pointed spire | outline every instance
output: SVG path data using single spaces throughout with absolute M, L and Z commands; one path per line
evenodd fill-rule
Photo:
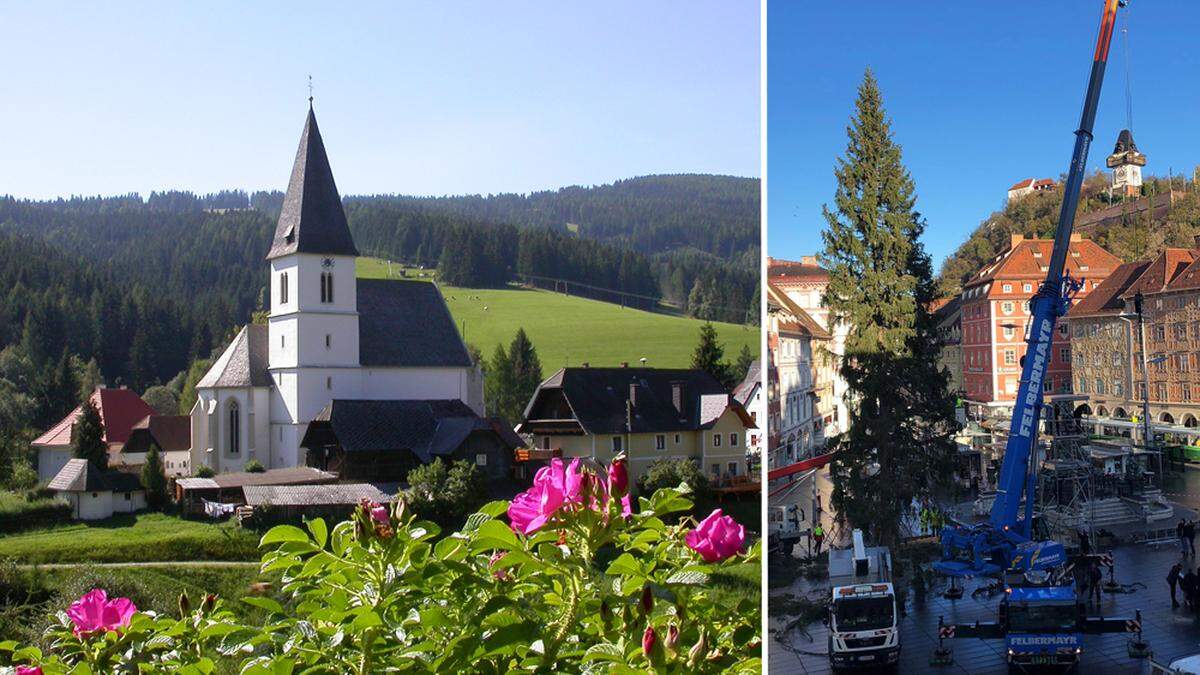
M 310 106 L 271 248 L 267 256 L 268 260 L 295 253 L 305 253 L 358 256 L 358 252 L 352 239 L 310 100 Z

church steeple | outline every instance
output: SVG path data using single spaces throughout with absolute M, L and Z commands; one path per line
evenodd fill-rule
M 358 252 L 352 238 L 311 104 L 310 98 L 310 106 L 270 251 L 267 256 L 268 260 L 296 253 L 357 256 Z

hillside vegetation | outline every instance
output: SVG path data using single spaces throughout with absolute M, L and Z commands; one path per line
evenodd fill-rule
M 981 269 L 985 262 L 1007 249 L 1012 234 L 1021 234 L 1027 237 L 1052 238 L 1062 203 L 1061 190 L 1031 194 L 988 216 L 943 264 L 938 279 L 939 289 L 943 296 L 957 294 L 964 282 Z M 1194 237 L 1200 234 L 1200 196 L 1194 183 L 1185 184 L 1177 177 L 1174 182 L 1175 202 L 1165 217 L 1157 219 L 1144 215 L 1129 218 L 1122 222 L 1090 229 L 1086 235 L 1115 255 L 1128 262 L 1157 254 L 1164 247 L 1194 247 Z M 1095 172 L 1085 180 L 1077 217 L 1111 206 L 1107 196 L 1108 177 Z M 1149 177 L 1144 180 L 1143 193 L 1159 199 L 1169 199 L 1169 185 L 1166 179 Z

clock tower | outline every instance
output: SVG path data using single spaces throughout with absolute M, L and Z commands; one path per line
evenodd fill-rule
M 271 248 L 267 256 L 270 266 L 270 295 L 268 368 L 275 385 L 271 399 L 271 466 L 295 466 L 304 462 L 299 455 L 299 443 L 310 421 L 336 397 L 355 396 L 359 389 L 359 319 L 356 296 L 355 260 L 358 254 L 352 238 L 314 114 L 310 106 Z
M 1113 154 L 1107 158 L 1107 166 L 1112 169 L 1112 188 L 1114 193 L 1129 198 L 1140 198 L 1142 183 L 1141 167 L 1146 164 L 1146 156 L 1139 152 L 1131 133 L 1127 128 L 1120 132 Z

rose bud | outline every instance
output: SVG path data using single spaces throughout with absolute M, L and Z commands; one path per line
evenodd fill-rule
M 606 600 L 602 600 L 600 607 L 600 615 L 606 632 L 611 627 L 611 623 L 613 616 L 611 609 Z
M 185 590 L 179 595 L 178 604 L 181 618 L 185 617 L 190 613 L 191 607 L 190 600 Z
M 672 657 L 676 656 L 679 637 L 679 630 L 676 624 L 673 623 L 669 625 L 666 636 L 664 640 L 664 647 L 669 655 Z
M 690 667 L 694 667 L 707 652 L 707 648 L 706 635 L 702 629 L 698 640 L 689 651 L 688 658 L 688 663 Z
M 654 603 L 652 591 L 650 585 L 646 584 L 643 589 L 640 601 L 641 608 L 644 615 L 648 615 L 653 608 Z
M 206 614 L 212 611 L 215 605 L 217 598 L 216 594 L 206 594 L 201 604 L 201 611 Z
M 608 468 L 609 487 L 610 495 L 615 499 L 619 499 L 627 494 L 629 481 L 627 464 L 625 455 L 623 453 L 618 455 L 613 459 Z
M 657 636 L 652 626 L 647 626 L 644 632 L 642 640 L 642 650 L 647 659 L 650 658 L 657 641 Z

